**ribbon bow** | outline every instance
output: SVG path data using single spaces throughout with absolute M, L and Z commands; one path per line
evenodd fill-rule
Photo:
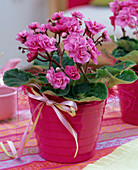
M 74 137 L 76 145 L 76 150 L 74 156 L 75 158 L 78 152 L 78 147 L 77 134 L 63 114 L 59 111 L 61 110 L 65 112 L 66 112 L 72 116 L 74 116 L 76 115 L 75 111 L 77 110 L 77 106 L 75 102 L 71 101 L 66 101 L 59 103 L 56 102 L 52 100 L 49 100 L 44 94 L 40 94 L 36 92 L 32 87 L 31 89 L 34 94 L 31 93 L 26 90 L 27 95 L 31 98 L 41 101 L 43 101 L 42 102 L 38 104 L 33 113 L 34 114 L 39 107 L 40 107 L 39 111 L 31 129 L 27 137 L 27 133 L 31 122 L 31 118 L 26 129 L 23 135 L 18 151 L 16 150 L 14 145 L 12 141 L 7 141 L 8 144 L 12 152 L 12 156 L 11 154 L 9 154 L 4 145 L 3 142 L 0 142 L 0 144 L 2 148 L 7 155 L 12 158 L 21 158 L 23 153 L 23 149 L 25 145 L 26 145 L 30 138 L 35 128 L 39 118 L 41 111 L 45 104 L 48 106 L 51 106 L 55 112 L 57 116 L 61 122 L 67 129 L 71 134 Z M 39 90 L 38 86 L 34 85 L 32 85 L 38 88 Z

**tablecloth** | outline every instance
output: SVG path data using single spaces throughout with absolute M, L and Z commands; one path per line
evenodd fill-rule
M 88 164 L 87 166 L 82 169 L 85 170 L 138 170 L 138 139 L 135 139 L 118 147 L 110 154 L 101 158 L 92 164 Z
M 121 145 L 133 140 L 138 139 L 138 126 L 131 125 L 123 122 L 121 118 L 121 114 L 119 106 L 119 100 L 117 95 L 112 95 L 108 97 L 108 98 L 104 116 L 103 119 L 102 125 L 99 136 L 95 154 L 92 158 L 84 162 L 72 164 L 64 164 L 47 161 L 40 157 L 38 151 L 37 144 L 34 132 L 24 149 L 23 157 L 20 159 L 12 159 L 7 156 L 3 151 L 0 146 L 0 169 L 24 170 L 29 170 L 52 169 L 59 170 L 57 169 L 64 170 L 80 170 L 84 168 L 87 164 L 93 163 L 103 157 L 109 154 Z M 18 106 L 17 113 L 11 118 L 7 120 L 0 121 L 0 142 L 1 140 L 9 151 L 6 141 L 11 139 L 15 145 L 18 149 L 23 134 L 28 123 L 31 115 L 29 109 L 28 99 L 26 95 L 20 90 L 18 90 Z M 31 129 L 32 123 L 30 127 Z

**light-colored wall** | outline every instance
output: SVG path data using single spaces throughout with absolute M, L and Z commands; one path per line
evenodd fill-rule
M 24 61 L 26 60 L 25 54 L 21 54 L 21 51 L 18 50 L 18 46 L 22 44 L 15 40 L 16 36 L 17 33 L 25 29 L 27 25 L 34 21 L 38 21 L 40 24 L 46 22 L 48 18 L 49 14 L 49 0 L 0 0 L 0 53 L 3 52 L 4 54 L 0 59 L 0 69 L 8 60 L 8 59 L 16 57 L 22 58 L 23 60 L 19 65 L 26 67 L 27 64 L 28 66 L 28 62 Z

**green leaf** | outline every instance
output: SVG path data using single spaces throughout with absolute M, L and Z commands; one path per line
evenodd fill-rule
M 117 78 L 123 80 L 123 81 L 134 82 L 136 79 L 137 81 L 137 76 L 134 71 L 130 70 L 124 70 L 122 73 L 116 76 Z
M 70 59 L 66 53 L 64 53 L 63 56 L 62 65 L 64 69 L 66 65 L 71 65 L 69 66 L 74 65 L 75 65 L 71 57 Z M 53 56 L 53 59 L 57 61 L 59 64 L 60 62 L 60 56 L 58 56 L 56 52 L 55 52 Z M 53 68 L 56 69 L 57 65 L 54 63 L 52 63 Z
M 101 82 L 105 84 L 107 84 L 108 79 L 110 76 L 110 74 L 106 68 L 104 70 L 100 69 L 95 70 L 97 71 L 96 74 L 93 75 L 93 73 L 90 77 L 89 75 L 89 82 L 94 83 Z
M 122 57 L 118 57 L 117 60 L 123 61 L 127 61 L 127 60 L 135 62 L 137 65 L 138 63 L 138 50 L 134 50 L 130 52 Z
M 109 73 L 114 76 L 115 76 L 121 72 L 123 70 L 120 70 L 116 68 L 110 67 L 107 68 L 108 73 Z
M 38 78 L 42 76 L 43 77 L 47 76 L 46 75 L 45 73 L 38 73 L 37 78 L 38 76 Z
M 137 44 L 133 41 L 124 40 L 120 40 L 118 43 L 119 47 L 123 48 L 128 52 L 138 49 L 138 44 Z
M 102 82 L 106 84 L 108 84 L 108 88 L 110 88 L 114 86 L 114 85 L 121 84 L 126 84 L 134 82 L 137 78 L 137 76 L 134 71 L 130 70 L 126 70 L 134 66 L 135 64 L 134 62 L 130 61 L 123 61 L 125 62 L 121 62 L 114 65 L 113 67 L 109 66 L 105 66 L 101 68 L 98 70 L 97 71 L 97 75 L 95 81 L 96 82 Z
M 72 59 L 71 57 L 70 59 L 66 53 L 63 54 L 62 66 L 65 67 L 67 65 L 75 65 L 75 64 Z M 40 68 L 44 68 L 48 69 L 49 67 L 49 61 L 47 62 L 43 62 L 37 59 L 35 59 L 33 65 L 40 67 L 38 68 L 42 67 Z M 57 52 L 54 52 L 53 55 L 52 59 L 56 60 L 59 64 L 60 62 L 60 56 L 57 55 Z M 57 65 L 56 64 L 52 62 L 51 66 L 55 69 L 56 69 Z M 43 58 L 39 56 L 40 59 L 44 59 Z
M 126 54 L 134 50 L 138 50 L 138 40 L 131 38 L 130 39 L 127 35 L 127 37 L 123 37 L 117 40 L 119 41 L 116 42 L 118 46 L 113 50 L 112 55 L 116 58 L 125 56 Z
M 69 83 L 64 90 L 60 89 L 54 89 L 53 87 L 49 86 L 42 85 L 40 91 L 41 93 L 53 95 L 60 96 L 64 96 L 69 92 L 70 88 Z
M 20 70 L 19 71 L 16 67 L 15 69 L 13 69 L 6 71 L 3 77 L 4 83 L 8 86 L 13 87 L 17 87 L 28 84 L 29 83 L 37 82 L 38 80 L 34 78 L 36 77 L 31 74 L 27 72 Z
M 126 49 L 121 48 L 116 48 L 112 51 L 112 55 L 117 59 L 119 58 L 117 57 L 122 57 L 126 55 L 128 52 L 124 50 Z
M 136 65 L 136 63 L 132 61 L 123 61 L 121 62 L 120 62 L 114 65 L 113 68 L 121 70 L 129 69 Z
M 70 100 L 73 100 L 79 102 L 97 101 L 100 101 L 106 99 L 108 95 L 108 90 L 105 84 L 101 83 L 102 82 L 94 83 L 85 83 L 87 82 L 79 84 L 78 84 L 72 87 L 72 95 L 73 96 L 69 95 L 64 96 Z
M 130 38 L 127 36 L 128 37 L 123 37 L 121 38 L 117 41 L 118 47 L 122 48 L 126 50 L 128 52 L 135 50 L 138 50 L 138 40 L 134 39 L 135 38 Z
M 49 83 L 48 82 L 47 78 L 45 76 L 41 76 L 37 79 L 43 82 L 45 84 Z
M 116 42 L 116 39 L 114 35 L 110 35 L 111 40 L 114 42 Z
M 73 85 L 79 84 L 83 82 L 84 82 L 84 78 L 82 74 L 80 72 L 80 79 L 76 80 L 73 80 L 72 86 Z
M 130 70 L 125 70 L 116 76 L 111 75 L 111 77 L 108 82 L 108 88 L 110 88 L 114 86 L 114 85 L 121 84 L 127 84 L 132 83 L 137 80 L 137 76 L 134 71 Z
M 106 68 L 110 73 L 110 70 L 113 70 L 110 68 L 121 70 L 129 69 L 136 65 L 136 63 L 132 61 L 124 61 L 114 64 L 114 66 L 106 66 L 99 68 L 101 69 L 105 69 Z M 111 73 L 112 73 L 112 72 L 111 71 Z
M 48 69 L 49 63 L 50 62 L 43 62 L 37 59 L 35 59 L 33 64 L 35 67 Z M 42 57 L 38 57 L 41 59 L 42 59 Z

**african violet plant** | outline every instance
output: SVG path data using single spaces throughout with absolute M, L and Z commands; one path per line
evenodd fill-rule
M 51 19 L 48 19 L 48 23 L 40 25 L 38 22 L 34 22 L 29 25 L 28 26 L 29 31 L 25 30 L 17 34 L 16 40 L 20 41 L 23 45 L 18 48 L 24 53 L 27 52 L 27 61 L 29 62 L 33 61 L 35 67 L 43 69 L 43 72 L 37 72 L 35 75 L 28 72 L 22 70 L 16 69 L 9 70 L 5 73 L 3 78 L 6 85 L 14 87 L 18 87 L 24 85 L 28 86 L 32 86 L 32 84 L 36 84 L 40 89 L 41 93 L 53 95 L 57 96 L 61 96 L 66 99 L 75 101 L 79 102 L 90 101 L 100 101 L 106 99 L 108 95 L 108 89 L 117 84 L 124 83 L 129 83 L 134 82 L 137 78 L 136 74 L 132 70 L 128 70 L 136 64 L 131 61 L 124 61 L 120 63 L 116 64 L 112 67 L 104 67 L 93 71 L 89 65 L 90 59 L 97 65 L 97 58 L 100 54 L 100 52 L 95 45 L 101 44 L 106 41 L 111 41 L 106 30 L 102 31 L 105 27 L 103 24 L 91 21 L 90 19 L 87 21 L 83 21 L 84 16 L 80 12 L 76 12 L 72 12 L 70 17 L 64 16 L 64 12 L 57 12 L 53 14 Z M 95 40 L 95 35 L 99 33 L 102 34 Z M 83 29 L 81 28 L 83 23 L 84 22 L 85 28 Z
M 110 9 L 113 13 L 113 17 L 112 15 L 110 18 L 111 23 L 115 31 L 116 26 L 118 26 L 121 28 L 123 35 L 120 39 L 117 39 L 116 44 L 117 42 L 117 47 L 113 50 L 112 54 L 116 59 L 118 61 L 126 61 L 128 60 L 133 61 L 137 64 L 133 67 L 134 70 L 138 70 L 138 1 L 136 0 L 132 0 L 124 1 L 114 0 L 114 2 L 109 3 L 110 7 Z M 133 32 L 133 33 L 136 37 L 136 39 L 129 37 L 129 35 L 126 35 L 126 27 L 130 28 Z

